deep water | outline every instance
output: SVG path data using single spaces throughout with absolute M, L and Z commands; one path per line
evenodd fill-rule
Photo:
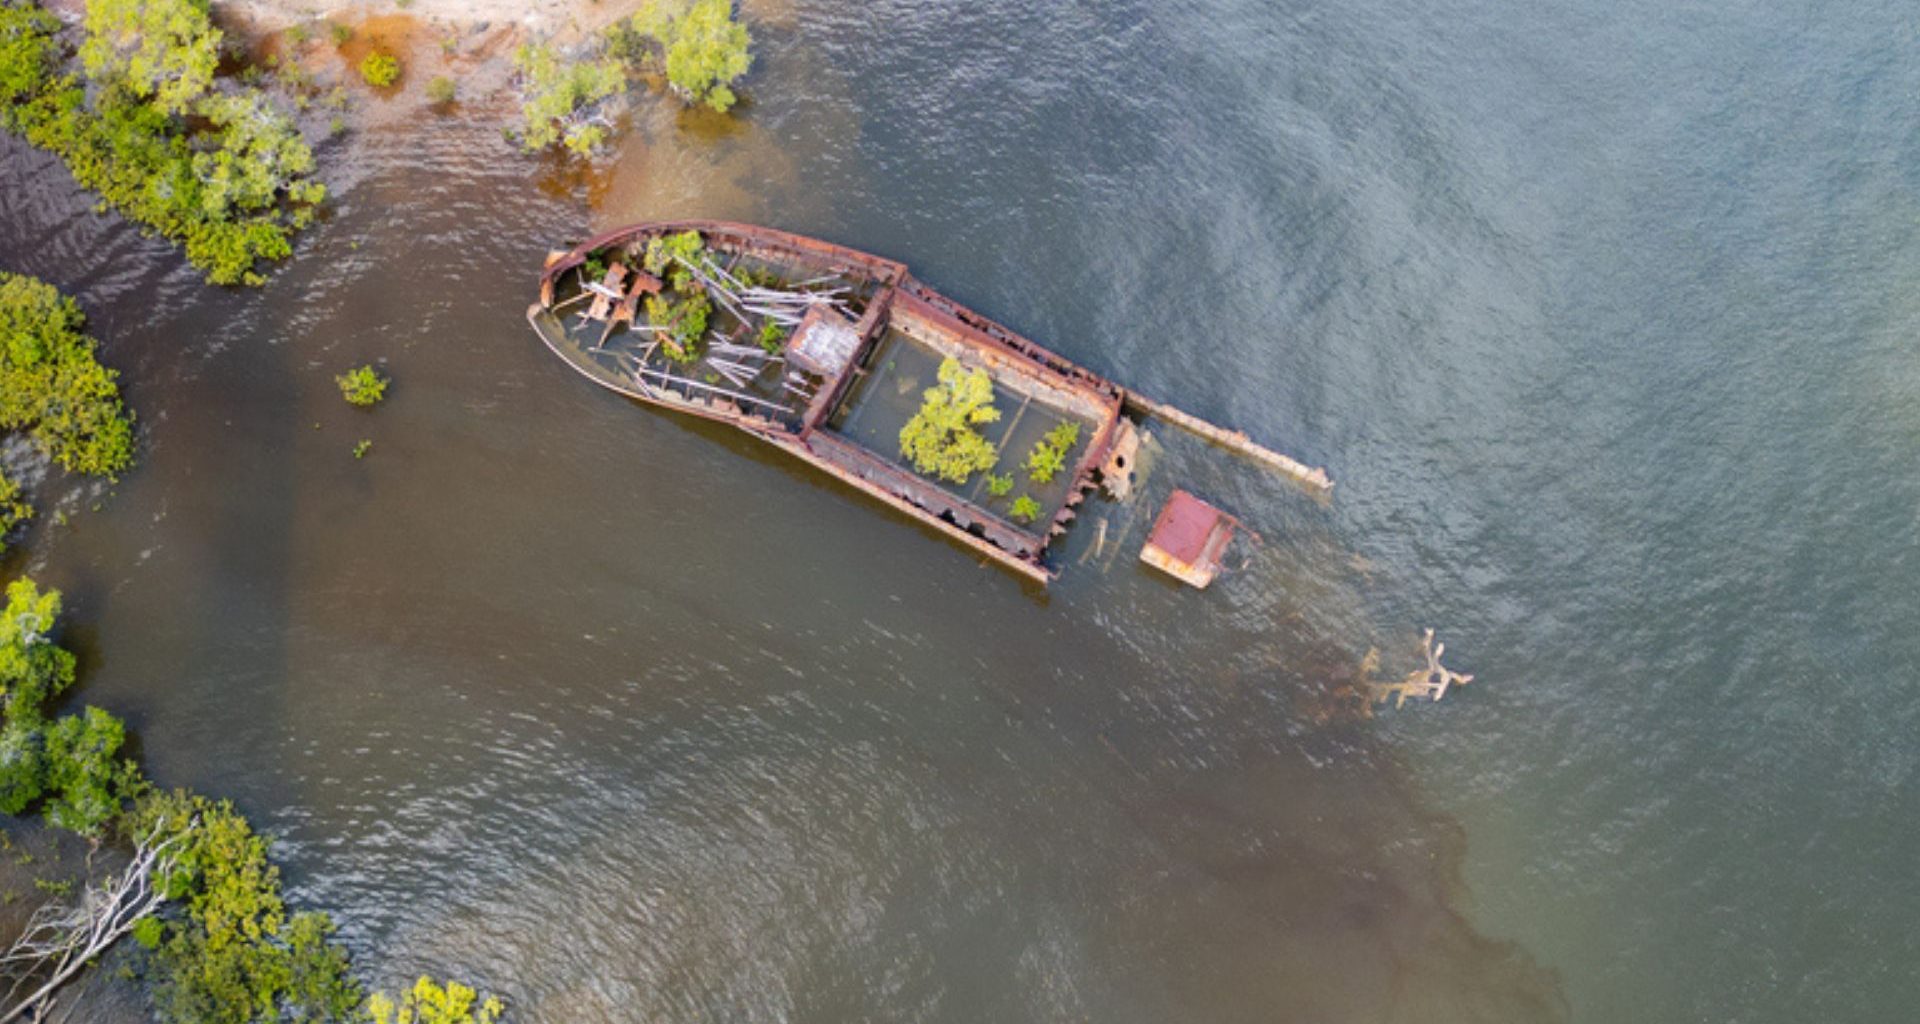
M 84 680 L 74 697 L 127 715 L 152 776 L 232 798 L 274 833 L 297 900 L 332 910 L 372 981 L 455 973 L 506 995 L 520 1021 L 1858 1021 L 1906 1019 L 1917 1002 L 1920 670 L 1920 410 L 1917 25 L 1911 5 L 1591 2 L 817 3 L 753 4 L 760 56 L 738 117 L 683 116 L 644 96 L 625 141 L 589 174 L 515 154 L 484 109 L 373 128 L 324 152 L 334 210 L 264 290 L 211 290 L 168 248 L 93 207 L 50 158 L 0 139 L 0 268 L 44 276 L 79 299 L 141 418 L 141 466 L 112 489 L 45 478 L 12 565 L 64 590 Z M 1111 511 L 1109 545 L 1044 594 L 749 440 L 599 393 L 543 351 L 522 320 L 542 254 L 595 228 L 666 214 L 762 221 L 904 260 L 928 283 L 1081 363 L 1330 469 L 1339 487 L 1324 506 L 1249 464 L 1162 430 L 1140 507 Z M 1179 484 L 1234 510 L 1265 538 L 1248 567 L 1201 594 L 1176 588 L 1132 561 L 1152 505 Z M 1430 625 L 1477 680 L 1442 703 L 1357 718 L 1335 696 L 1371 647 L 1397 675 Z M 395 378 L 388 401 L 368 414 L 341 402 L 332 375 L 369 360 Z

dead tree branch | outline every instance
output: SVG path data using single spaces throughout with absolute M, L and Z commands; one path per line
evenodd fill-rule
M 11 1024 L 19 1019 L 36 1020 L 49 1008 L 56 992 L 133 928 L 137 922 L 155 912 L 167 897 L 155 887 L 155 877 L 167 866 L 172 848 L 184 837 L 180 833 L 159 843 L 141 842 L 126 869 L 97 886 L 88 886 L 75 904 L 56 900 L 36 909 L 18 940 L 0 957 L 0 979 L 12 979 L 0 1005 L 11 1004 L 0 1017 L 0 1024 Z M 38 978 L 46 979 L 21 998 L 20 992 Z

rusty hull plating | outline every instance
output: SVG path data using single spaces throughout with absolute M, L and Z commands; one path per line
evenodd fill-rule
M 1093 485 L 1116 435 L 1124 395 L 1123 390 L 912 280 L 903 264 L 787 232 L 728 222 L 690 220 L 641 224 L 599 234 L 548 263 L 541 278 L 540 300 L 527 313 L 536 332 L 554 353 L 595 382 L 634 399 L 727 423 L 752 433 L 1042 585 L 1058 574 L 1044 561 L 1048 543 L 1063 533 Z M 665 387 L 642 372 L 619 373 L 587 357 L 588 350 L 572 340 L 555 305 L 562 276 L 582 265 L 591 254 L 617 248 L 636 253 L 651 237 L 698 230 L 709 250 L 726 257 L 762 259 L 871 289 L 857 323 L 859 349 L 843 372 L 819 379 L 810 396 L 781 409 L 724 388 L 683 381 Z M 1044 522 L 1022 527 L 826 426 L 890 329 L 970 365 L 987 369 L 998 389 L 1065 409 L 1094 424 L 1093 436 L 1073 468 L 1064 503 Z
M 629 398 L 730 424 L 753 434 L 1028 578 L 1044 585 L 1058 574 L 1045 560 L 1049 543 L 1066 532 L 1081 503 L 1106 472 L 1109 489 L 1123 499 L 1136 437 L 1123 412 L 1130 408 L 1169 416 L 1176 425 L 1199 424 L 1201 435 L 1265 462 L 1324 492 L 1331 485 L 1323 475 L 1227 431 L 1140 397 L 934 291 L 912 277 L 902 263 L 791 233 L 732 222 L 683 220 L 641 224 L 608 231 L 548 260 L 528 319 L 546 346 L 584 376 Z M 744 365 L 710 360 L 730 378 L 722 385 L 711 370 L 702 378 L 648 361 L 652 346 L 636 355 L 607 347 L 617 324 L 609 324 L 596 344 L 587 344 L 586 331 L 568 325 L 566 306 L 608 289 L 584 279 L 587 258 L 610 250 L 637 264 L 648 239 L 689 230 L 699 231 L 707 250 L 732 264 L 783 268 L 791 281 L 820 282 L 839 288 L 858 340 L 852 358 L 843 362 L 788 358 L 772 386 L 766 381 L 769 362 Z M 1020 402 L 999 443 L 1010 446 L 1022 417 L 1031 417 L 1030 431 L 1050 422 L 1077 421 L 1088 439 L 1061 490 L 1050 482 L 1040 520 L 1022 526 L 986 507 L 979 494 L 923 477 L 875 446 L 891 444 L 887 422 L 868 424 L 865 442 L 853 435 L 862 407 L 902 402 L 913 374 L 901 369 L 898 396 L 889 397 L 880 385 L 904 345 L 912 359 L 952 358 L 988 372 L 998 394 Z M 716 334 L 711 348 L 745 351 Z M 649 328 L 629 324 L 631 338 L 646 339 Z M 733 339 L 744 338 L 747 319 L 733 310 L 741 325 Z M 571 299 L 559 294 L 571 282 L 581 290 Z

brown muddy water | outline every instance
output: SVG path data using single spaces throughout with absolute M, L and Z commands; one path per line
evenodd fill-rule
M 625 142 L 589 172 L 517 155 L 480 112 L 381 122 L 326 151 L 334 211 L 263 291 L 209 290 L 166 247 L 98 214 L 50 159 L 0 140 L 0 265 L 47 278 L 80 299 L 142 418 L 142 465 L 111 490 L 46 479 L 12 565 L 68 592 L 69 639 L 84 652 L 82 700 L 126 714 L 154 777 L 230 797 L 277 835 L 295 899 L 332 910 L 372 982 L 451 972 L 504 994 L 522 1022 L 1894 1020 L 1913 1000 L 1915 694 L 1910 571 L 1915 528 L 1912 189 L 1895 124 L 1914 124 L 1915 70 L 1886 55 L 1895 6 L 1773 29 L 1763 13 L 1484 2 L 1446 5 L 799 4 L 762 26 L 751 103 L 730 121 L 640 102 Z M 1332 504 L 1165 432 L 1136 516 L 1114 515 L 1109 547 L 1043 594 L 747 439 L 603 394 L 547 355 L 521 319 L 544 251 L 593 229 L 664 214 L 757 220 L 905 260 L 931 285 L 1092 367 L 1332 469 Z M 1246 570 L 1194 594 L 1135 566 L 1143 519 L 1176 482 L 1239 512 L 1267 539 Z M 1361 723 L 1326 711 L 1371 645 L 1402 670 L 1418 626 L 1432 624 L 1478 681 L 1446 702 Z M 371 414 L 342 404 L 331 376 L 374 360 L 396 383 Z M 132 1016 L 126 991 L 108 990 L 99 1013 Z

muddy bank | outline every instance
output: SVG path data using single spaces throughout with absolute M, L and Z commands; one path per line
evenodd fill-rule
M 638 10 L 644 0 L 417 0 L 404 4 L 334 4 L 304 0 L 242 0 L 238 2 L 213 4 L 217 15 L 255 26 L 260 31 L 276 31 L 299 23 L 323 20 L 354 24 L 399 13 L 427 24 L 462 28 L 514 26 L 519 31 L 536 34 L 577 35 L 598 31 Z

